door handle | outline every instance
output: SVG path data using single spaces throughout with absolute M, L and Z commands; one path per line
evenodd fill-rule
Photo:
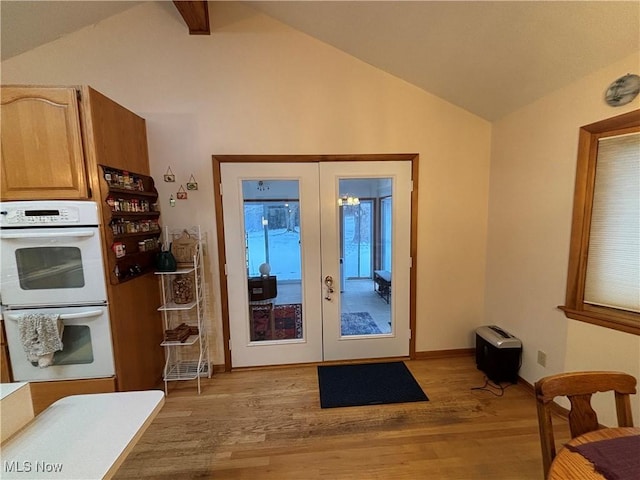
M 329 275 L 325 277 L 324 282 L 324 283 L 326 287 L 326 291 L 325 300 L 331 301 L 332 299 L 331 295 L 334 291 L 333 286 L 333 277 Z

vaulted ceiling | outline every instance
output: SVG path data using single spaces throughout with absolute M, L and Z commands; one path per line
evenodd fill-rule
M 259 1 L 245 3 L 255 9 L 484 118 L 494 120 L 590 73 L 640 51 L 640 1 L 295 1 Z M 118 1 L 2 1 L 0 5 L 2 21 L 2 56 L 3 60 L 144 2 Z M 224 2 L 208 2 L 212 31 L 215 37 L 216 8 L 224 8 Z M 187 24 L 190 17 L 180 11 Z

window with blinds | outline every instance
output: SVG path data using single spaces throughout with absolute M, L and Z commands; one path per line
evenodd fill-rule
M 640 313 L 640 133 L 630 134 L 599 139 L 597 155 L 585 283 L 584 302 L 589 304 L 617 308 Z
M 565 305 L 560 307 L 569 318 L 633 334 L 640 335 L 640 109 L 591 124 L 580 127 L 575 183 L 574 202 Z

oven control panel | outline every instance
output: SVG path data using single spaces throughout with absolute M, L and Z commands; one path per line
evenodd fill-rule
M 78 212 L 64 208 L 63 209 L 51 210 L 11 210 L 7 211 L 6 223 L 15 225 L 20 224 L 35 224 L 76 223 L 78 220 Z
M 95 202 L 63 201 L 19 201 L 17 202 L 4 202 L 0 204 L 0 226 L 5 227 L 63 226 L 75 226 L 98 225 L 97 206 Z

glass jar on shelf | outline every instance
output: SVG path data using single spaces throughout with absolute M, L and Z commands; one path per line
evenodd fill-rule
M 194 299 L 193 281 L 190 275 L 186 274 L 182 275 L 179 275 L 174 278 L 172 282 L 172 296 L 174 303 L 179 304 L 185 304 L 193 301 Z

